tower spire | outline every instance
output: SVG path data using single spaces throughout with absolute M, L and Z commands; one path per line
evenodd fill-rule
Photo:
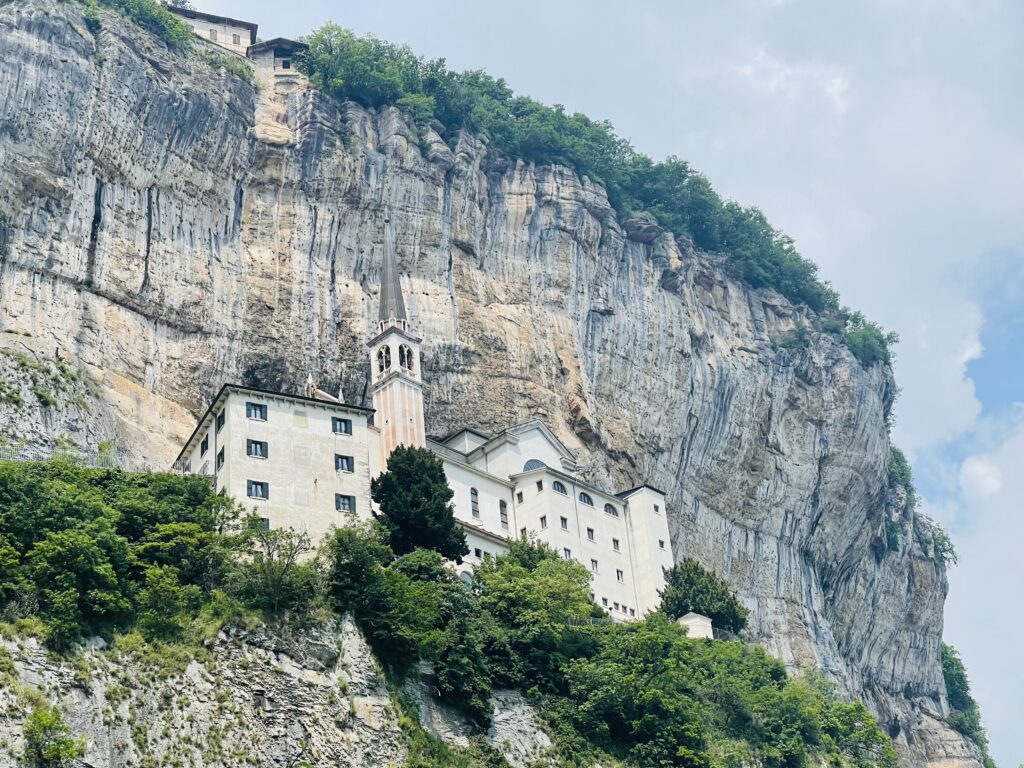
M 390 219 L 386 214 L 384 222 L 384 248 L 380 296 L 379 320 L 382 326 L 386 324 L 393 324 L 405 327 L 407 320 L 406 311 L 400 283 L 391 228 Z

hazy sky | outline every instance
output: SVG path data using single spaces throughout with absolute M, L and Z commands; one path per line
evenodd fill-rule
M 951 528 L 962 560 L 951 573 L 945 637 L 963 652 L 1000 767 L 1015 768 L 1024 760 L 1024 515 L 1024 129 L 1024 3 L 1013 0 L 863 0 L 840 3 L 815 0 L 691 0 L 634 2 L 522 0 L 513 5 L 463 1 L 356 3 L 196 0 L 201 9 L 258 21 L 262 38 L 304 35 L 328 19 L 448 60 L 454 68 L 485 68 L 525 95 L 613 121 L 619 132 L 656 159 L 674 153 L 706 173 L 721 193 L 762 208 L 839 289 L 845 302 L 901 334 L 896 373 L 902 389 L 894 437 L 912 459 L 926 511 Z

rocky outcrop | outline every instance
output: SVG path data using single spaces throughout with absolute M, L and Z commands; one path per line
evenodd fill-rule
M 750 635 L 793 668 L 823 668 L 850 694 L 865 698 L 915 764 L 976 765 L 976 755 L 940 720 L 947 709 L 938 658 L 946 582 L 943 567 L 921 548 L 887 490 L 888 414 L 896 390 L 888 367 L 865 368 L 830 334 L 789 335 L 808 313 L 771 291 L 751 289 L 728 277 L 714 258 L 695 252 L 642 217 L 620 225 L 601 186 L 563 167 L 534 165 L 495 156 L 481 136 L 439 136 L 437 125 L 416 128 L 391 108 L 376 113 L 329 99 L 294 80 L 258 91 L 231 73 L 174 53 L 116 16 L 103 14 L 101 32 L 89 31 L 75 5 L 46 0 L 12 0 L 0 6 L 0 327 L 5 337 L 28 334 L 39 352 L 90 370 L 122 451 L 170 462 L 214 389 L 227 380 L 297 390 L 311 371 L 330 392 L 341 386 L 352 403 L 367 399 L 365 351 L 379 279 L 384 217 L 393 222 L 409 313 L 424 340 L 429 426 L 436 433 L 464 424 L 488 430 L 531 417 L 542 417 L 577 453 L 592 479 L 623 488 L 643 478 L 669 492 L 674 554 L 695 556 L 727 577 L 751 609 Z M 20 432 L 19 417 L 2 410 L 6 433 Z

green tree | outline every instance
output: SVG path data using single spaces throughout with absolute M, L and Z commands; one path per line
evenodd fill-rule
M 50 643 L 63 650 L 89 633 L 107 634 L 127 620 L 131 614 L 129 570 L 133 561 L 128 543 L 114 532 L 108 523 L 102 521 L 70 530 L 52 532 L 32 547 L 26 558 L 29 574 L 36 585 L 41 616 L 47 624 Z
M 692 611 L 705 615 L 712 619 L 714 625 L 731 632 L 740 632 L 745 627 L 748 611 L 737 600 L 726 582 L 714 573 L 704 568 L 694 558 L 686 558 L 665 571 L 666 588 L 660 593 L 662 599 L 660 610 L 674 620 Z
M 523 678 L 547 690 L 563 688 L 562 667 L 573 657 L 593 650 L 593 635 L 590 621 L 595 608 L 589 596 L 590 573 L 576 561 L 562 559 L 547 544 L 518 540 L 511 543 L 509 553 L 493 560 L 489 559 L 477 567 L 474 578 L 481 606 L 506 630 L 508 643 L 522 668 Z M 497 670 L 498 676 L 513 676 L 513 670 Z
M 24 729 L 25 737 L 25 749 L 22 763 L 30 768 L 62 768 L 84 754 L 84 746 L 81 740 L 75 738 L 71 729 L 64 721 L 60 709 L 47 705 L 36 706 L 27 718 Z
M 465 532 L 456 522 L 451 501 L 453 493 L 447 482 L 441 459 L 428 450 L 414 447 L 399 446 L 389 457 L 386 471 L 371 482 L 371 493 L 381 512 L 374 514 L 388 532 L 390 545 L 396 554 L 403 555 L 419 548 L 435 550 L 448 559 L 461 563 L 463 555 L 468 553 Z
M 273 616 L 279 616 L 286 611 L 307 607 L 315 589 L 316 574 L 313 566 L 300 560 L 313 549 L 308 534 L 288 528 L 270 528 L 258 515 L 252 514 L 244 518 L 240 546 L 246 557 L 236 563 L 231 584 L 238 597 L 254 608 L 265 611 Z
M 178 569 L 168 565 L 153 565 L 145 569 L 141 588 L 137 596 L 138 627 L 147 638 L 159 640 L 176 640 L 180 638 L 188 618 L 198 612 L 202 603 L 202 590 L 197 585 L 183 584 Z
M 959 653 L 953 646 L 943 643 L 941 649 L 941 661 L 950 712 L 948 719 L 950 726 L 973 741 L 981 751 L 986 765 L 994 768 L 994 763 L 988 752 L 988 739 L 981 720 L 980 709 L 972 695 L 965 666 Z

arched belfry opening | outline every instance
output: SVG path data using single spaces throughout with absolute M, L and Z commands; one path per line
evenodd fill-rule
M 411 372 L 415 371 L 414 353 L 411 347 L 407 344 L 401 344 L 399 347 L 399 363 L 402 369 Z

